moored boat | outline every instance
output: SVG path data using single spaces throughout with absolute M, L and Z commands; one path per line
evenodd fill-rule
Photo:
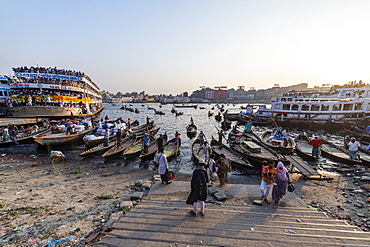
M 285 158 L 281 155 L 277 154 L 277 152 L 266 147 L 258 140 L 252 138 L 245 133 L 244 133 L 239 137 L 230 142 L 229 143 L 231 148 L 236 151 L 248 160 L 253 166 L 257 167 L 261 167 L 263 161 L 268 161 L 273 160 L 276 164 L 279 159 L 282 160 Z
M 41 135 L 45 133 L 49 130 L 49 128 L 45 126 L 40 127 L 36 125 L 27 128 L 21 131 L 18 131 L 16 136 L 15 137 L 5 136 L 1 137 L 0 140 L 0 146 L 3 147 L 7 147 L 13 145 L 24 144 L 33 142 L 33 137 L 38 134 Z
M 143 138 L 140 138 L 131 146 L 124 151 L 123 154 L 125 156 L 135 157 L 140 155 L 143 151 Z M 158 128 L 151 132 L 150 133 L 150 138 L 149 143 L 155 143 L 155 139 L 154 137 L 158 132 L 160 128 Z
M 361 163 L 361 160 L 359 159 L 351 160 L 349 157 L 348 151 L 344 150 L 345 149 L 332 144 L 330 141 L 327 140 L 326 139 L 325 144 L 321 145 L 320 148 L 322 155 L 323 156 L 332 160 L 343 163 L 348 164 L 357 164 Z
M 153 158 L 154 154 L 158 151 L 156 140 L 151 142 L 150 142 L 147 153 L 144 153 L 143 150 L 139 156 L 139 158 L 144 159 L 148 159 Z M 163 142 L 165 143 L 167 140 L 167 135 L 166 133 L 162 135 Z
M 236 166 L 243 169 L 248 168 L 253 168 L 254 166 L 250 164 L 246 157 L 233 150 L 229 147 L 223 144 L 219 144 L 217 140 L 212 136 L 212 140 L 211 144 L 212 150 L 218 157 L 220 154 L 224 154 L 226 158 L 230 160 L 233 166 L 235 165 Z
M 261 139 L 263 143 L 271 148 L 272 148 L 279 151 L 282 154 L 288 154 L 292 153 L 296 145 L 295 140 L 290 137 L 289 137 L 287 145 L 285 147 L 283 140 L 279 140 L 273 139 L 270 141 L 268 141 L 268 140 L 271 135 L 271 131 L 266 131 L 261 135 Z
M 14 74 L 10 87 L 12 94 L 12 104 L 9 110 L 13 117 L 49 117 L 54 118 L 77 117 L 83 117 L 97 114 L 103 109 L 102 100 L 99 87 L 87 76 L 83 73 L 69 70 L 53 68 L 33 67 L 28 68 L 26 67 L 13 68 Z
M 180 138 L 172 138 L 165 143 L 163 149 L 164 147 L 164 153 L 168 160 L 175 158 L 178 154 L 180 150 L 181 142 L 179 139 Z M 158 153 L 157 151 L 155 155 Z
M 65 132 L 59 133 L 52 133 L 52 130 L 48 130 L 42 133 L 37 134 L 33 137 L 34 141 L 41 145 L 59 146 L 63 145 L 72 144 L 82 144 L 83 142 L 82 138 L 85 135 L 92 132 L 94 130 L 91 128 L 87 128 L 86 130 L 84 125 L 77 125 L 75 128 L 75 133 L 69 134 Z
M 104 153 L 103 152 L 102 158 L 110 159 L 111 158 L 115 158 L 121 156 L 124 151 L 135 143 L 137 139 L 135 134 L 131 134 L 127 140 L 120 145 L 114 145 Z
M 102 143 L 104 139 L 104 131 L 103 127 L 98 127 L 95 131 L 95 132 L 84 136 L 83 139 L 85 142 L 87 148 L 89 148 L 93 147 Z M 133 133 L 137 134 L 139 138 L 142 136 L 145 130 L 152 130 L 152 129 L 154 125 L 154 121 L 152 121 L 147 124 L 139 125 L 140 126 L 135 125 L 134 127 L 131 123 L 131 129 Z M 108 124 L 108 127 L 110 131 L 110 134 L 109 139 L 110 139 L 114 138 L 118 129 L 118 128 L 126 126 L 126 124 L 122 123 L 117 126 L 118 127 L 113 127 L 113 124 Z
M 310 145 L 309 141 L 310 141 L 307 135 L 298 135 L 295 139 L 296 147 L 295 145 L 295 150 L 297 154 L 305 160 L 308 161 L 315 161 L 319 158 L 315 158 L 312 154 L 312 145 Z
M 8 108 L 11 98 L 11 94 L 9 84 L 9 78 L 5 76 L 0 76 L 0 116 L 6 116 L 8 113 Z
M 115 138 L 110 139 L 107 146 L 104 145 L 104 143 L 102 143 L 96 146 L 90 148 L 81 153 L 80 156 L 84 156 L 82 157 L 97 155 L 101 154 L 105 152 L 110 149 L 116 145 L 117 145 L 116 140 L 116 136 L 113 137 Z M 122 143 L 123 143 L 129 139 L 129 136 L 127 136 L 123 139 Z
M 320 123 L 324 125 L 332 122 L 339 123 L 353 123 L 362 120 L 370 119 L 370 85 L 359 84 L 355 84 L 338 87 L 333 87 L 325 91 L 297 92 L 287 93 L 271 100 L 271 108 L 267 110 L 267 107 L 259 107 L 258 112 L 258 116 L 264 118 L 273 118 L 283 124 L 287 124 L 292 122 L 299 123 L 308 123 L 315 121 L 316 124 Z
M 203 143 L 207 140 L 204 134 L 203 137 L 200 137 L 197 138 L 193 141 L 191 149 L 192 151 L 192 155 L 195 160 L 195 163 L 198 163 L 199 159 L 201 158 L 203 154 L 203 150 L 200 149 L 201 145 L 201 139 L 203 138 Z

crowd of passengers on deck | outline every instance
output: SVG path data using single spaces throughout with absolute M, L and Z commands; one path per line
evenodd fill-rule
M 346 97 L 346 98 L 359 96 L 361 99 L 361 94 L 364 93 L 364 90 L 359 91 L 357 90 L 358 91 L 348 92 L 319 92 L 301 93 L 303 92 L 297 93 L 299 92 L 293 93 L 286 93 L 281 96 L 286 97 L 291 97 L 298 98 L 296 97 L 309 98 L 313 98 L 322 97 L 324 98 L 330 96 L 337 95 L 342 97 Z M 279 98 L 276 99 L 279 100 Z
M 43 67 L 35 67 L 31 66 L 29 69 L 27 66 L 23 66 L 25 67 L 12 68 L 14 72 L 31 73 L 41 73 L 58 74 L 62 75 L 79 76 L 87 76 L 82 72 L 73 70 L 59 69 L 56 67 L 52 68 L 52 67 L 47 68 Z
M 55 78 L 47 78 L 43 77 L 33 78 L 21 78 L 19 77 L 12 82 L 17 83 L 33 84 L 31 83 L 38 84 L 54 84 L 66 86 L 70 86 L 82 88 L 84 83 L 76 81 L 63 79 Z
M 24 89 L 20 90 L 11 90 L 11 94 L 13 95 L 22 96 L 39 96 L 43 95 L 56 96 L 61 96 L 78 97 L 82 98 L 83 97 L 83 93 L 79 93 L 67 91 L 51 90 L 44 90 L 46 89 L 40 90 L 33 90 Z

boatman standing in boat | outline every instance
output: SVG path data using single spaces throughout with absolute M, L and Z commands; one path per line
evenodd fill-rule
M 163 136 L 161 133 L 160 136 L 157 138 L 156 143 L 158 150 L 158 151 L 162 149 L 163 147 L 164 141 Z
M 212 150 L 210 146 L 209 146 L 207 141 L 204 141 L 203 145 L 201 145 L 198 151 L 198 156 L 201 150 L 202 152 L 203 150 L 202 154 L 202 158 L 205 162 L 207 165 L 210 156 L 212 152 Z
M 287 129 L 284 129 L 282 133 L 283 139 L 283 145 L 286 146 L 288 145 L 289 136 L 290 136 L 289 128 L 285 128 Z
M 313 137 L 314 138 L 310 140 L 309 143 L 313 147 L 312 150 L 312 154 L 313 158 L 319 158 L 320 154 L 320 147 L 323 143 L 324 144 L 322 140 L 318 139 L 318 136 L 314 135 Z
M 349 157 L 351 160 L 355 160 L 358 155 L 359 157 L 358 148 L 360 146 L 361 146 L 359 142 L 357 141 L 355 137 L 352 137 L 350 142 L 348 143 L 349 149 Z
M 148 149 L 150 138 L 148 133 L 146 133 L 143 139 L 143 151 L 145 154 L 148 153 Z

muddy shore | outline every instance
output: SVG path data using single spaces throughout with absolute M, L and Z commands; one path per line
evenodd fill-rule
M 128 208 L 122 206 L 122 202 L 129 201 L 132 193 L 138 190 L 134 183 L 140 180 L 149 181 L 156 172 L 154 167 L 143 167 L 131 166 L 129 161 L 117 160 L 107 162 L 101 159 L 81 159 L 75 152 L 66 152 L 67 161 L 59 163 L 52 164 L 45 152 L 37 152 L 36 146 L 33 144 L 3 149 L 0 149 L 0 180 L 2 185 L 0 189 L 1 210 L 0 241 L 0 246 L 44 246 L 52 240 L 68 240 L 57 245 L 60 246 L 79 246 L 95 236 L 114 214 L 120 213 Z M 302 199 L 305 204 L 326 212 L 329 216 L 344 220 L 351 224 L 357 225 L 366 232 L 370 228 L 370 193 L 369 189 L 370 171 L 364 168 L 344 168 L 341 173 L 336 172 L 335 166 L 326 165 L 318 167 L 325 180 L 305 180 L 298 174 L 293 174 L 296 189 L 295 193 Z M 259 176 L 250 176 L 231 174 L 229 183 L 252 184 L 259 184 L 260 180 Z M 190 173 L 176 172 L 176 180 L 190 180 Z M 238 203 L 237 199 L 232 203 Z

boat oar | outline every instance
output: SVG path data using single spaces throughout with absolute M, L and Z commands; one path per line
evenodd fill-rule
M 276 127 L 280 127 L 276 122 L 272 116 L 270 117 L 273 123 Z

